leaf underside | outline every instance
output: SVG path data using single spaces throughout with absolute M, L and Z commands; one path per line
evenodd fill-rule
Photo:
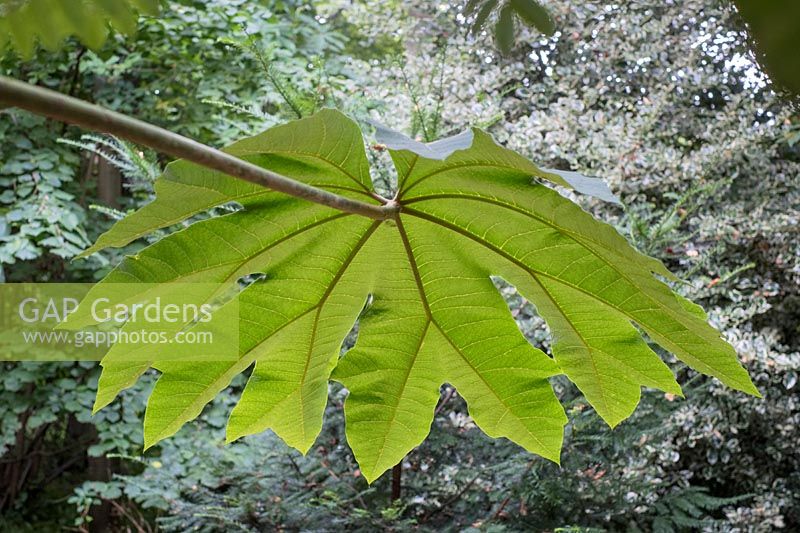
M 237 202 L 243 209 L 227 215 L 197 222 L 124 260 L 101 284 L 202 282 L 233 285 L 240 277 L 259 272 L 264 278 L 239 292 L 239 360 L 202 363 L 168 361 L 154 348 L 151 362 L 132 362 L 121 345 L 113 347 L 104 360 L 95 409 L 103 408 L 151 366 L 162 372 L 148 402 L 144 423 L 146 447 L 170 436 L 191 419 L 238 374 L 255 367 L 228 424 L 228 440 L 271 429 L 289 445 L 306 453 L 321 430 L 329 379 L 340 381 L 350 392 L 345 404 L 346 436 L 364 475 L 370 482 L 397 463 L 428 435 L 442 383 L 452 384 L 468 404 L 471 417 L 488 436 L 508 438 L 532 452 L 558 462 L 566 417 L 547 379 L 561 372 L 576 384 L 600 416 L 614 427 L 634 411 L 642 385 L 681 395 L 672 372 L 642 338 L 638 328 L 690 366 L 744 392 L 758 394 L 732 349 L 707 322 L 703 311 L 653 276 L 672 277 L 660 262 L 636 252 L 613 228 L 596 220 L 539 178 L 569 188 L 569 181 L 496 144 L 488 134 L 474 128 L 470 145 L 441 159 L 422 157 L 437 147 L 415 149 L 413 141 L 399 143 L 409 149 L 389 149 L 397 171 L 401 213 L 397 219 L 380 222 L 290 197 L 181 161 L 170 164 L 157 184 L 157 200 L 116 224 L 88 253 L 107 246 L 120 247 L 143 235 L 219 205 Z M 286 176 L 355 199 L 375 203 L 361 131 L 354 122 L 333 109 L 230 145 L 227 152 Z M 551 329 L 553 358 L 532 346 L 522 335 L 490 277 L 502 277 L 534 304 Z M 359 328 L 356 346 L 340 358 L 342 342 L 358 318 Z
M 25 58 L 32 57 L 37 42 L 49 50 L 56 50 L 64 39 L 73 35 L 77 36 L 83 44 L 93 49 L 99 48 L 105 41 L 109 33 L 109 24 L 116 30 L 128 35 L 135 33 L 139 14 L 156 15 L 159 10 L 159 0 L 0 0 L 0 52 L 10 45 Z

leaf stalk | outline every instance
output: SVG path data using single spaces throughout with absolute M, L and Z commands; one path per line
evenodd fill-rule
M 300 182 L 258 166 L 191 139 L 159 127 L 52 90 L 36 86 L 0 75 L 0 104 L 20 108 L 55 120 L 80 126 L 86 129 L 114 135 L 174 157 L 184 159 L 242 180 L 260 185 L 270 189 L 346 212 L 380 220 L 396 218 L 399 208 L 395 205 L 376 205 L 358 201 Z

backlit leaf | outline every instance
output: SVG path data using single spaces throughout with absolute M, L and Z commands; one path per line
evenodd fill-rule
M 109 24 L 116 30 L 129 35 L 136 31 L 139 14 L 156 15 L 160 7 L 157 0 L 0 0 L 0 51 L 10 46 L 15 49 L 25 58 L 31 58 L 37 41 L 50 50 L 56 49 L 64 39 L 70 36 L 77 36 L 83 44 L 94 49 L 99 48 L 106 40 L 109 30 Z
M 366 478 L 371 481 L 396 464 L 428 434 L 442 383 L 452 384 L 466 401 L 475 423 L 489 436 L 507 438 L 548 459 L 558 462 L 566 417 L 547 379 L 561 372 L 574 382 L 602 418 L 613 427 L 635 410 L 642 386 L 682 393 L 671 371 L 641 337 L 639 330 L 693 368 L 747 393 L 758 394 L 733 350 L 707 322 L 702 309 L 677 295 L 657 277 L 672 279 L 663 264 L 636 251 L 610 226 L 598 221 L 553 188 L 587 184 L 538 167 L 518 154 L 496 144 L 487 133 L 476 129 L 452 139 L 426 145 L 383 131 L 398 175 L 398 217 L 378 222 L 260 188 L 182 161 L 171 164 L 159 182 L 156 201 L 118 223 L 93 247 L 117 246 L 217 205 L 237 201 L 242 210 L 192 224 L 126 259 L 100 284 L 201 282 L 232 286 L 243 276 L 259 272 L 263 279 L 244 288 L 234 300 L 239 307 L 239 358 L 230 362 L 169 362 L 156 344 L 150 362 L 132 364 L 116 346 L 105 358 L 96 407 L 103 407 L 151 365 L 162 373 L 151 396 L 144 421 L 147 447 L 173 434 L 240 373 L 254 367 L 246 387 L 229 420 L 228 440 L 271 428 L 289 444 L 305 453 L 320 433 L 331 376 L 350 391 L 345 406 L 347 438 Z M 372 191 L 363 139 L 356 124 L 336 111 L 327 110 L 231 145 L 228 152 L 302 182 L 370 203 L 386 202 Z M 530 344 L 518 329 L 493 281 L 495 275 L 514 285 L 535 306 L 552 330 L 552 358 Z M 341 343 L 360 316 L 356 346 L 340 358 Z

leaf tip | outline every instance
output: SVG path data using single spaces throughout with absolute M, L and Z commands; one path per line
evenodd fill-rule
M 549 460 L 558 466 L 561 467 L 561 450 L 559 449 L 554 455 L 543 456 L 545 459 Z
M 226 427 L 225 440 L 225 444 L 227 445 L 231 444 L 239 439 L 244 436 L 244 432 L 240 431 L 236 431 L 232 430 L 229 422 L 228 426 Z
M 742 387 L 738 387 L 740 391 L 760 399 L 764 398 L 763 394 L 762 394 L 752 381 L 752 380 L 748 379 L 747 384 Z
M 382 474 L 375 475 L 371 473 L 365 472 L 364 470 L 360 470 L 361 475 L 370 487 Z
M 300 452 L 305 458 L 313 445 L 313 443 L 309 444 L 305 444 L 297 445 L 290 444 L 290 446 L 297 450 L 299 452 Z
M 764 398 L 762 394 L 753 382 L 751 376 L 743 365 L 740 362 L 738 366 L 732 374 L 723 375 L 715 374 L 713 375 L 725 385 L 731 388 L 760 399 Z
M 86 249 L 81 252 L 71 259 L 71 261 L 76 261 L 80 259 L 84 259 L 91 255 L 100 250 L 100 248 L 97 244 L 93 244 L 93 245 Z
M 534 450 L 524 447 L 528 450 L 561 467 L 561 456 L 563 448 L 563 431 L 557 447 L 550 446 L 544 447 L 538 447 L 538 449 Z
M 680 398 L 685 400 L 685 396 L 681 386 L 674 378 L 670 380 L 669 385 L 660 387 L 663 392 Z
M 392 469 L 392 466 L 382 466 L 376 462 L 372 467 L 363 467 L 361 463 L 359 463 L 359 474 L 364 478 L 368 485 L 372 485 L 376 481 L 382 477 L 385 473 Z
M 102 396 L 98 394 L 95 399 L 95 401 L 93 405 L 91 414 L 93 416 L 108 405 L 113 401 L 113 397 L 109 398 Z
M 153 436 L 152 431 L 148 431 L 147 419 L 145 417 L 144 432 L 144 436 L 143 451 L 147 451 L 161 441 L 167 438 L 176 432 L 168 433 L 162 430 L 162 431 L 154 435 Z
M 607 424 L 612 431 L 620 424 L 630 416 L 631 414 L 610 416 L 600 414 L 602 420 Z

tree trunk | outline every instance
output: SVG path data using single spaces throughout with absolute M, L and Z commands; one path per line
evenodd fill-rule
M 402 467 L 402 461 L 394 466 L 392 470 L 392 481 L 391 498 L 393 502 L 401 498 Z

